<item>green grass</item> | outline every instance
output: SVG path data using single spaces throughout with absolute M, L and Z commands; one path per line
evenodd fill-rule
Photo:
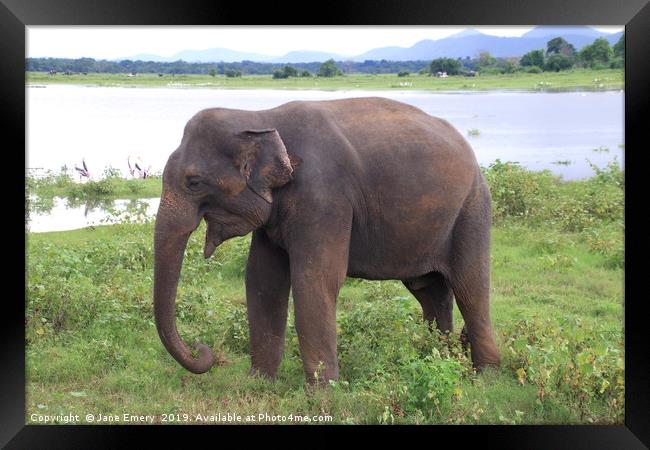
M 233 78 L 223 76 L 195 75 L 177 75 L 139 74 L 134 77 L 129 77 L 125 74 L 96 73 L 67 75 L 62 74 L 52 75 L 42 72 L 26 72 L 26 81 L 27 85 L 69 84 L 99 86 L 138 87 L 198 87 L 224 89 L 276 89 L 349 90 L 414 90 L 439 91 L 508 89 L 542 91 L 567 90 L 597 90 L 624 89 L 624 71 L 615 69 L 594 70 L 588 69 L 575 69 L 561 72 L 545 72 L 538 74 L 520 72 L 512 74 L 482 75 L 475 77 L 453 76 L 446 78 L 441 78 L 422 75 L 412 75 L 405 77 L 399 77 L 395 74 L 351 74 L 334 78 L 304 77 L 281 79 L 273 79 L 271 75 L 246 76 Z
M 623 343 L 622 174 L 616 165 L 599 171 L 594 178 L 581 182 L 558 183 L 546 173 L 529 172 L 510 164 L 496 163 L 485 170 L 493 193 L 495 222 L 492 232 L 492 317 L 503 360 L 500 368 L 475 375 L 455 333 L 447 339 L 429 331 L 422 322 L 419 306 L 399 281 L 373 282 L 348 278 L 339 295 L 337 318 L 341 380 L 327 389 L 306 389 L 295 330 L 290 313 L 285 356 L 276 381 L 248 377 L 249 362 L 243 274 L 250 236 L 226 241 L 208 261 L 202 257 L 204 225 L 191 237 L 184 264 L 176 307 L 179 331 L 188 343 L 197 340 L 212 346 L 221 362 L 206 374 L 194 375 L 181 368 L 166 351 L 158 338 L 151 310 L 153 223 L 104 226 L 72 231 L 28 235 L 28 301 L 26 311 L 27 423 L 38 423 L 38 415 L 80 414 L 82 424 L 87 413 L 154 415 L 157 423 L 169 418 L 194 420 L 197 414 L 237 414 L 241 416 L 276 415 L 330 415 L 333 423 L 375 424 L 384 423 L 516 424 L 623 423 Z M 457 308 L 453 313 L 457 331 L 463 326 Z
M 114 199 L 121 198 L 130 199 L 160 197 L 162 190 L 162 177 L 154 176 L 144 179 L 124 179 L 111 168 L 105 170 L 105 178 L 84 183 L 78 183 L 73 180 L 67 169 L 63 168 L 58 172 L 48 171 L 39 177 L 31 176 L 26 177 L 26 188 L 30 194 L 38 197 L 38 201 L 42 203 L 55 197 L 63 197 L 73 200 L 104 199 Z

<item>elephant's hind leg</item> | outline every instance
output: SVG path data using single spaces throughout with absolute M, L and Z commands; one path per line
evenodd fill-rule
M 257 230 L 253 234 L 246 272 L 246 288 L 247 306 L 250 335 L 250 348 L 252 364 L 251 373 L 258 373 L 271 377 L 275 376 L 283 356 L 287 317 L 288 298 L 290 287 L 289 261 L 286 252 L 270 242 L 263 231 Z
M 470 346 L 473 365 L 479 369 L 489 365 L 500 365 L 500 356 L 494 337 L 490 314 L 490 227 L 491 221 L 490 200 L 487 188 L 482 189 L 474 201 L 463 208 L 454 226 L 449 279 L 458 305 L 465 322 L 465 328 Z
M 424 319 L 431 324 L 435 321 L 438 328 L 441 332 L 446 333 L 453 331 L 453 292 L 443 275 L 437 272 L 433 272 L 416 279 L 403 281 L 404 284 L 419 302 L 422 308 Z

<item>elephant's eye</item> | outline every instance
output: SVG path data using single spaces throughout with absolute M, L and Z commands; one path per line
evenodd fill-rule
M 186 184 L 187 188 L 193 191 L 197 191 L 200 190 L 203 185 L 203 182 L 199 177 L 193 176 L 186 178 Z

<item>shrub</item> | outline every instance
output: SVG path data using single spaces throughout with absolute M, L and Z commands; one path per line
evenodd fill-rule
M 604 169 L 600 169 L 592 164 L 592 168 L 596 171 L 596 176 L 586 180 L 573 182 L 565 189 L 552 211 L 552 220 L 560 225 L 562 230 L 579 232 L 593 227 L 622 222 L 624 214 L 624 176 L 617 163 L 613 162 Z
M 132 179 L 131 180 L 127 180 L 126 183 L 127 187 L 131 193 L 136 194 L 143 190 L 144 189 L 144 185 L 139 181 L 141 180 Z
M 525 71 L 528 73 L 533 73 L 535 74 L 542 73 L 542 69 L 538 66 L 529 66 L 525 68 Z
M 492 209 L 494 221 L 498 221 L 508 218 L 517 218 L 532 221 L 538 219 L 548 205 L 548 200 L 554 193 L 556 178 L 548 171 L 534 172 L 526 170 L 516 163 L 509 162 L 503 163 L 498 159 L 483 171 L 492 196 L 493 205 Z
M 84 184 L 80 185 L 80 196 L 83 197 L 110 196 L 114 192 L 116 187 L 113 179 L 109 178 L 105 178 L 97 181 L 90 181 Z
M 273 75 L 273 79 L 284 79 L 288 77 L 282 70 L 276 69 L 278 70 L 274 70 Z
M 562 70 L 566 70 L 572 68 L 575 62 L 573 57 L 565 55 L 566 54 L 557 53 L 549 56 L 544 64 L 544 70 L 549 71 L 553 71 L 558 72 Z
M 470 370 L 471 364 L 461 348 L 459 334 L 442 335 L 436 330 L 430 330 L 428 324 L 423 320 L 421 311 L 412 300 L 394 296 L 389 299 L 380 299 L 355 305 L 354 310 L 339 317 L 338 350 L 342 377 L 352 383 L 365 383 L 375 381 L 384 375 L 397 375 L 401 367 L 415 360 L 431 355 L 443 356 L 457 361 Z
M 460 362 L 452 359 L 444 359 L 439 356 L 428 355 L 424 358 L 414 360 L 400 369 L 400 380 L 403 384 L 403 395 L 405 399 L 405 411 L 410 412 L 421 411 L 426 417 L 443 416 L 450 408 L 454 394 L 458 395 L 463 368 Z
M 564 403 L 579 411 L 581 421 L 594 422 L 621 422 L 624 414 L 624 361 L 622 351 L 622 336 L 618 333 L 606 333 L 601 329 L 583 326 L 579 320 L 559 326 L 549 321 L 535 321 L 524 320 L 516 323 L 503 333 L 509 358 L 504 359 L 505 364 L 512 372 L 520 384 L 533 384 L 537 389 L 539 405 Z M 597 401 L 604 402 L 608 407 L 607 411 L 596 412 L 591 406 Z
M 412 340 L 425 337 L 428 332 L 421 319 L 414 314 L 403 301 L 395 300 L 375 300 L 377 301 L 358 304 L 355 310 L 340 317 L 338 339 L 338 351 L 342 378 L 351 382 L 369 380 L 384 372 L 395 373 L 402 362 L 407 361 L 414 357 L 416 353 Z
M 249 354 L 249 334 L 248 321 L 246 307 L 240 304 L 228 304 L 226 310 L 222 315 L 221 323 L 225 325 L 223 340 L 223 345 L 233 352 L 243 354 Z
M 226 69 L 224 73 L 226 77 L 230 78 L 241 77 L 242 75 L 241 71 L 236 70 L 232 69 Z
M 590 251 L 594 253 L 599 254 L 605 257 L 604 267 L 612 269 L 624 268 L 624 255 L 625 251 L 624 244 L 624 230 L 622 224 L 614 224 L 613 226 L 603 227 L 587 230 L 587 235 L 586 242 Z

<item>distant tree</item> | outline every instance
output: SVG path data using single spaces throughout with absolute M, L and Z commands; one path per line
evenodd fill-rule
M 410 75 L 410 72 L 408 71 L 401 71 L 399 72 L 398 73 L 398 77 L 406 77 Z
M 241 71 L 236 70 L 232 69 L 226 69 L 224 73 L 225 73 L 226 77 L 232 78 L 237 77 L 241 77 L 242 74 Z
M 625 54 L 625 34 L 623 33 L 618 41 L 612 48 L 614 56 L 615 57 L 619 57 L 624 58 Z
M 579 54 L 579 58 L 583 65 L 594 69 L 603 68 L 609 66 L 610 60 L 612 56 L 612 50 L 607 40 L 603 38 L 598 38 L 591 44 L 584 47 Z
M 557 37 L 547 42 L 547 48 L 546 55 L 558 54 L 562 54 L 571 58 L 575 58 L 576 54 L 576 50 L 574 46 L 561 37 Z
M 434 75 L 439 72 L 445 72 L 449 75 L 459 75 L 461 68 L 461 64 L 458 60 L 451 58 L 438 58 L 431 61 L 429 69 L 430 73 Z
M 210 76 L 215 77 L 217 73 L 216 69 L 212 68 L 210 68 L 208 73 L 209 73 Z
M 478 67 L 482 70 L 487 67 L 491 67 L 495 66 L 497 61 L 489 52 L 485 51 L 480 51 L 478 57 Z
M 531 66 L 544 67 L 544 50 L 540 49 L 541 50 L 533 50 L 523 55 L 520 61 L 520 66 Z
M 573 58 L 561 53 L 554 53 L 549 56 L 546 60 L 544 66 L 544 70 L 549 71 L 553 71 L 558 72 L 562 70 L 566 70 L 571 68 L 574 64 L 574 58 Z
M 525 72 L 530 73 L 541 73 L 544 71 L 538 66 L 526 66 L 525 68 Z
M 611 68 L 624 68 L 625 50 L 625 38 L 624 33 L 615 45 L 612 47 L 613 53 L 613 57 L 609 64 Z
M 321 64 L 318 72 L 318 76 L 323 77 L 333 77 L 337 76 L 342 75 L 341 71 L 336 65 L 334 59 L 329 59 Z
M 312 73 L 307 70 L 302 70 L 300 74 L 301 77 L 312 77 Z
M 274 70 L 273 74 L 273 78 L 276 79 L 285 79 L 291 77 L 296 77 L 298 76 L 298 72 L 296 68 L 286 65 L 281 69 L 278 69 Z
M 500 73 L 514 73 L 515 71 L 516 65 L 514 61 L 510 59 L 499 59 L 497 62 L 497 66 L 499 69 Z
M 279 69 L 275 69 L 273 73 L 273 79 L 283 79 L 288 78 L 288 77 L 284 71 Z
M 291 77 L 297 77 L 298 75 L 297 69 L 296 69 L 293 67 L 286 65 L 283 69 L 283 71 L 286 76 L 286 78 Z

